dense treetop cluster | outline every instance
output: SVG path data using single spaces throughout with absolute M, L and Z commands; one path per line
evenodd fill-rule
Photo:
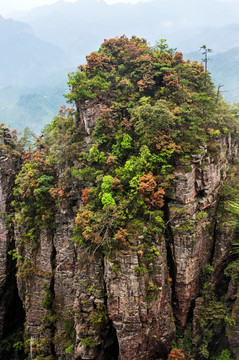
M 66 96 L 70 103 L 76 104 L 76 110 L 63 107 L 50 125 L 45 128 L 44 135 L 36 141 L 35 150 L 26 154 L 22 169 L 16 180 L 15 201 L 18 222 L 26 227 L 25 237 L 38 243 L 40 229 L 50 223 L 54 232 L 53 219 L 59 202 L 73 203 L 76 189 L 81 193 L 81 203 L 75 219 L 75 235 L 73 239 L 80 245 L 87 244 L 94 250 L 102 249 L 106 252 L 110 249 L 133 246 L 137 236 L 144 236 L 146 242 L 151 240 L 153 234 L 162 232 L 164 225 L 162 209 L 173 185 L 175 167 L 183 169 L 186 173 L 191 170 L 190 162 L 192 154 L 204 152 L 206 147 L 216 160 L 220 149 L 219 140 L 229 133 L 237 137 L 238 129 L 234 113 L 215 90 L 208 73 L 200 63 L 183 60 L 183 54 L 169 48 L 163 39 L 151 48 L 144 39 L 123 37 L 105 40 L 100 49 L 87 57 L 87 63 L 69 76 L 70 93 Z M 80 114 L 80 108 L 88 102 L 94 102 L 100 106 L 100 114 L 91 137 L 92 145 L 88 151 L 85 142 L 86 134 Z

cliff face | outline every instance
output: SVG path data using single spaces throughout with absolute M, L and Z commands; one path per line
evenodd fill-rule
M 61 202 L 57 209 L 55 219 L 55 231 L 53 236 L 47 229 L 41 230 L 39 245 L 36 249 L 32 244 L 22 243 L 21 236 L 24 229 L 20 227 L 16 231 L 18 252 L 22 257 L 19 262 L 27 264 L 19 266 L 18 277 L 18 288 L 26 313 L 26 321 L 25 326 L 29 340 L 29 352 L 33 358 L 41 357 L 62 359 L 133 359 L 137 353 L 138 359 L 154 359 L 158 357 L 167 355 L 175 335 L 175 327 L 171 302 L 171 279 L 168 272 L 166 244 L 164 235 L 157 236 L 151 241 L 152 252 L 150 256 L 148 265 L 149 269 L 145 272 L 141 258 L 143 252 L 131 249 L 122 251 L 112 257 L 97 253 L 92 254 L 88 246 L 74 244 L 72 240 L 73 236 L 73 226 L 76 212 L 82 201 L 79 195 L 86 184 L 76 180 L 71 193 L 71 201 Z M 137 238 L 137 246 L 144 242 L 144 237 Z M 85 146 L 88 147 L 88 137 L 85 137 Z
M 16 135 L 14 131 L 10 131 L 7 127 L 2 126 L 0 132 L 0 215 L 0 297 L 0 357 L 4 357 L 5 355 L 4 341 L 12 332 L 17 330 L 22 323 L 24 315 L 22 305 L 18 296 L 15 277 L 16 270 L 15 267 L 14 255 L 15 243 L 13 227 L 11 224 L 11 219 L 13 215 L 11 204 L 13 197 L 12 193 L 13 189 L 15 176 L 19 169 L 19 164 L 20 154 L 17 152 L 15 143 Z
M 202 154 L 198 156 L 192 156 L 192 171 L 185 174 L 184 171 L 176 170 L 174 183 L 175 185 L 173 197 L 169 200 L 169 224 L 170 244 L 174 266 L 176 306 L 176 310 L 175 314 L 179 326 L 183 328 L 186 326 L 188 314 L 192 304 L 199 292 L 199 285 L 200 275 L 205 266 L 214 258 L 218 266 L 223 260 L 218 253 L 228 256 L 228 250 L 225 255 L 225 250 L 220 242 L 220 237 L 215 233 L 216 223 L 215 214 L 219 198 L 218 194 L 221 186 L 226 177 L 230 162 L 237 158 L 238 145 L 232 142 L 230 136 L 220 141 L 220 153 L 216 159 L 208 153 L 207 148 L 203 149 Z M 230 240 L 227 245 L 230 246 Z
M 228 241 L 228 234 L 221 229 L 217 231 L 217 221 L 215 217 L 219 196 L 220 187 L 225 179 L 230 164 L 236 158 L 238 145 L 228 136 L 220 141 L 220 153 L 216 159 L 204 148 L 200 155 L 192 156 L 191 171 L 176 169 L 173 188 L 167 196 L 167 201 L 164 209 L 166 222 L 165 232 L 151 239 L 151 251 L 146 270 L 142 259 L 143 251 L 138 250 L 143 243 L 145 237 L 139 236 L 133 247 L 124 249 L 113 255 L 92 253 L 86 245 L 79 246 L 72 242 L 75 213 L 82 201 L 79 194 L 86 185 L 79 180 L 75 182 L 71 196 L 71 203 L 62 201 L 56 212 L 56 225 L 54 235 L 46 229 L 41 231 L 39 246 L 34 252 L 34 265 L 31 258 L 31 251 L 27 247 L 19 249 L 20 255 L 32 262 L 30 273 L 18 275 L 18 288 L 26 313 L 26 328 L 30 343 L 30 353 L 32 358 L 81 359 L 115 359 L 130 360 L 135 358 L 144 360 L 166 358 L 175 337 L 176 324 L 179 330 L 185 328 L 200 291 L 200 277 L 205 266 L 211 262 L 215 267 L 214 282 L 218 282 L 225 267 L 225 262 L 230 252 L 233 235 Z M 229 337 L 232 349 L 236 348 L 235 329 Z M 88 115 L 83 118 L 88 129 L 87 120 L 91 127 L 95 120 Z M 197 335 L 197 325 L 195 321 L 193 332 Z M 88 147 L 89 137 L 85 137 L 85 146 Z
M 157 237 L 152 243 L 156 252 L 155 258 L 150 261 L 148 273 L 144 275 L 136 272 L 140 267 L 141 263 L 139 254 L 132 252 L 123 252 L 117 256 L 115 260 L 118 267 L 117 275 L 113 269 L 114 263 L 105 260 L 105 277 L 107 293 L 109 296 L 107 304 L 109 318 L 113 321 L 113 325 L 116 330 L 119 347 L 120 358 L 125 359 L 132 359 L 136 353 L 139 359 L 153 359 L 167 354 L 172 340 L 175 333 L 175 328 L 171 303 L 171 296 L 170 281 L 167 266 L 165 239 Z
M 87 57 L 87 64 L 69 78 L 72 88 L 68 99 L 75 102 L 76 110 L 62 107 L 50 126 L 36 142 L 34 151 L 25 152 L 22 167 L 16 178 L 14 193 L 14 232 L 16 241 L 17 275 L 17 287 L 25 312 L 24 345 L 31 360 L 69 359 L 82 360 L 159 360 L 182 358 L 203 360 L 230 348 L 237 358 L 237 285 L 238 259 L 231 252 L 237 228 L 228 207 L 228 200 L 233 200 L 238 188 L 222 185 L 233 180 L 236 165 L 238 144 L 237 135 L 238 127 L 234 115 L 215 93 L 209 75 L 200 64 L 183 60 L 181 53 L 175 53 L 162 44 L 156 49 L 149 48 L 145 40 L 134 37 L 130 40 L 124 37 L 106 40 L 99 51 Z M 8 246 L 4 237 L 5 255 Z M 173 341 L 176 349 L 171 350 Z

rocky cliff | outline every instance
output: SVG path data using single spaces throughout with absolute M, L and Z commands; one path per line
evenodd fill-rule
M 8 344 L 7 340 L 10 334 L 14 333 L 21 325 L 24 319 L 24 313 L 22 304 L 19 298 L 15 279 L 16 269 L 16 260 L 14 261 L 16 255 L 14 231 L 11 220 L 14 215 L 11 205 L 11 201 L 13 200 L 13 189 L 15 177 L 20 167 L 20 154 L 17 149 L 16 142 L 17 135 L 15 131 L 11 131 L 6 127 L 2 125 L 0 131 L 0 215 L 0 297 L 0 358 L 6 358 L 5 348 L 4 344 Z
M 46 229 L 41 230 L 38 247 L 34 251 L 25 245 L 23 250 L 21 240 L 17 242 L 18 253 L 31 264 L 19 271 L 18 282 L 18 291 L 23 302 L 26 315 L 25 327 L 28 334 L 31 358 L 82 359 L 157 359 L 166 357 L 176 334 L 176 327 L 181 331 L 194 319 L 193 312 L 197 312 L 197 305 L 201 295 L 201 275 L 207 264 L 212 264 L 214 270 L 211 275 L 218 287 L 231 249 L 234 232 L 219 228 L 216 215 L 218 207 L 220 190 L 230 168 L 237 158 L 238 144 L 229 136 L 219 141 L 220 152 L 216 160 L 212 157 L 205 146 L 200 155 L 191 157 L 191 170 L 187 172 L 183 169 L 175 169 L 174 186 L 167 195 L 164 211 L 166 226 L 165 231 L 151 240 L 146 265 L 144 258 L 144 236 L 138 236 L 133 247 L 122 249 L 114 254 L 106 254 L 92 253 L 86 245 L 78 245 L 72 242 L 74 221 L 77 207 L 82 203 L 80 192 L 86 185 L 79 180 L 74 183 L 70 201 L 62 201 L 56 210 L 54 235 Z M 232 350 L 237 349 L 236 328 L 230 330 L 229 340 Z M 198 323 L 193 320 L 193 331 L 196 338 Z M 236 301 L 233 311 L 237 311 Z M 236 298 L 235 288 L 232 295 Z M 86 136 L 86 147 L 89 142 Z
M 69 99 L 76 103 L 76 110 L 64 107 L 36 143 L 33 151 L 27 151 L 22 148 L 22 167 L 18 169 L 19 153 L 4 149 L 1 164 L 2 211 L 14 218 L 7 228 L 2 221 L 1 251 L 2 281 L 1 313 L 2 337 L 9 340 L 10 348 L 3 342 L 6 359 L 24 359 L 23 348 L 28 359 L 44 360 L 107 360 L 210 359 L 215 355 L 221 360 L 220 353 L 238 359 L 238 255 L 233 244 L 236 238 L 238 222 L 230 209 L 239 191 L 237 186 L 238 126 L 230 109 L 216 96 L 208 75 L 200 64 L 183 61 L 182 54 L 158 49 L 152 51 L 143 39 L 123 37 L 106 41 L 98 53 L 92 53 L 85 67 L 75 74 Z M 14 305 L 21 315 L 12 325 L 19 328 L 17 341 L 7 328 L 6 322 Z M 11 138 L 7 129 L 3 129 L 3 144 Z M 15 173 L 14 199 L 12 203 L 12 190 Z M 13 259 L 17 260 L 16 279 Z

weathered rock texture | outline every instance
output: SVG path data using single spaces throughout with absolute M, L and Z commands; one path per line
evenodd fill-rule
M 27 245 L 23 246 L 22 242 L 18 240 L 18 231 L 16 231 L 17 245 L 18 253 L 24 258 L 24 262 L 19 267 L 17 279 L 19 294 L 25 308 L 26 316 L 25 330 L 29 339 L 30 353 L 33 358 L 40 354 L 44 356 L 50 355 L 52 351 L 51 346 L 53 334 L 50 319 L 50 309 L 52 293 L 53 270 L 51 261 L 53 249 L 52 235 L 46 230 L 42 230 L 40 236 L 39 247 L 34 251 L 29 247 Z
M 175 174 L 174 193 L 170 195 L 168 217 L 170 240 L 170 244 L 174 265 L 175 288 L 176 304 L 175 314 L 179 328 L 183 328 L 186 326 L 188 314 L 193 302 L 198 297 L 200 273 L 213 256 L 214 247 L 216 246 L 216 251 L 224 253 L 221 257 L 229 255 L 225 253 L 219 243 L 220 239 L 219 236 L 215 244 L 215 227 L 214 216 L 216 211 L 220 186 L 225 179 L 229 164 L 237 155 L 237 144 L 233 143 L 230 137 L 223 139 L 220 143 L 220 155 L 215 159 L 208 151 L 206 147 L 202 150 L 202 154 L 197 156 L 193 156 L 191 165 L 192 170 L 185 174 L 184 170 L 177 170 Z
M 11 251 L 14 249 L 14 236 L 13 229 L 11 225 L 11 212 L 12 190 L 13 188 L 15 175 L 19 168 L 19 162 L 20 154 L 16 151 L 14 142 L 15 136 L 14 131 L 10 132 L 9 128 L 2 127 L 0 131 L 0 343 L 1 345 L 3 337 L 7 336 L 12 329 L 12 320 L 15 327 L 20 317 L 19 302 L 16 285 L 15 274 L 15 265 L 12 259 Z M 0 358 L 2 356 L 2 349 L 0 344 Z M 17 312 L 19 310 L 19 317 L 18 319 Z M 14 315 L 16 317 L 14 323 Z
M 187 172 L 180 168 L 176 169 L 173 190 L 167 197 L 165 208 L 166 229 L 165 234 L 158 234 L 149 244 L 153 249 L 151 258 L 145 266 L 143 258 L 143 251 L 138 251 L 144 240 L 143 236 L 139 237 L 133 246 L 117 252 L 112 256 L 99 252 L 92 253 L 85 245 L 79 246 L 72 241 L 74 221 L 78 209 L 81 203 L 80 194 L 85 185 L 78 178 L 73 185 L 70 198 L 58 205 L 55 220 L 56 226 L 54 234 L 48 229 L 42 229 L 38 245 L 34 247 L 29 244 L 20 242 L 22 228 L 14 229 L 18 240 L 18 253 L 22 256 L 18 274 L 18 290 L 26 312 L 26 331 L 30 346 L 29 350 L 30 358 L 48 359 L 103 360 L 154 360 L 167 357 L 176 331 L 176 324 L 179 329 L 184 329 L 195 301 L 199 304 L 200 275 L 206 264 L 213 261 L 215 269 L 213 282 L 216 287 L 226 265 L 233 235 L 231 231 L 219 228 L 214 218 L 216 212 L 220 187 L 225 178 L 230 162 L 237 156 L 237 145 L 228 137 L 219 142 L 220 156 L 214 157 L 206 147 L 202 148 L 200 155 L 191 156 L 191 171 Z M 0 226 L 0 295 L 0 336 L 2 336 L 6 311 L 6 285 L 8 270 L 7 252 L 11 246 L 10 232 L 1 219 Z M 0 160 L 1 172 L 0 194 L 1 198 L 1 212 L 8 212 L 9 201 L 13 179 L 14 167 L 13 161 L 4 155 Z M 98 103 L 93 101 L 78 109 L 87 134 L 85 141 L 86 150 L 90 147 L 90 137 L 100 110 Z M 229 335 L 230 347 L 235 348 L 239 345 L 235 336 L 238 332 L 238 321 Z M 234 304 L 233 313 L 238 314 L 237 299 Z M 196 335 L 198 325 L 194 321 L 194 331 Z M 195 316 L 198 308 L 196 305 Z
M 155 359 L 168 353 L 171 342 L 175 334 L 175 328 L 171 304 L 171 285 L 167 265 L 165 239 L 157 236 L 154 242 L 152 240 L 152 246 L 154 245 L 158 252 L 148 265 L 148 272 L 143 275 L 135 272 L 141 265 L 140 255 L 136 252 L 130 251 L 122 251 L 115 259 L 118 269 L 116 274 L 114 270 L 113 263 L 105 258 L 105 277 L 108 300 L 107 304 L 109 316 L 112 320 L 117 333 L 117 337 L 119 342 L 120 359 L 131 360 L 137 353 L 137 359 Z
M 101 110 L 101 106 L 98 99 L 93 99 L 95 100 L 88 100 L 83 103 L 79 104 L 76 104 L 80 117 L 81 123 L 85 130 L 88 135 L 92 135 L 91 134 L 96 124 L 97 119 L 100 115 Z

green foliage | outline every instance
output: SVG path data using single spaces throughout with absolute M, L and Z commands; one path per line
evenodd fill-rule
M 132 116 L 132 121 L 134 124 L 136 134 L 142 137 L 146 144 L 153 140 L 158 131 L 165 128 L 170 128 L 175 124 L 176 120 L 175 116 L 170 112 L 169 105 L 165 100 L 157 100 L 154 105 L 149 103 L 142 105 L 138 106 L 137 108 L 133 108 L 131 112 Z
M 32 263 L 31 263 L 29 259 L 23 259 L 18 265 L 17 277 L 21 278 L 22 279 L 26 279 L 24 280 L 30 279 L 34 276 L 35 272 L 35 268 Z M 22 258 L 18 258 L 21 260 L 22 260 Z
M 175 53 L 176 49 L 169 48 L 168 43 L 167 45 L 166 39 L 160 39 L 160 40 L 156 42 L 156 44 L 153 48 L 154 56 L 156 57 L 163 53 L 167 53 L 172 55 L 173 54 Z
M 2 212 L 2 215 L 1 213 L 3 220 L 4 223 L 7 228 L 11 228 L 13 224 L 13 222 L 14 214 L 10 213 L 9 214 L 5 212 Z
M 172 345 L 172 349 L 181 349 L 182 353 L 186 355 L 186 359 L 188 359 L 193 360 L 194 358 L 193 353 L 194 353 L 192 341 L 192 324 L 188 323 L 186 327 L 183 334 L 181 333 L 176 334 L 176 338 Z
M 67 340 L 73 340 L 71 341 L 75 340 L 75 335 L 74 320 L 70 318 L 69 318 L 64 321 L 64 327 L 65 333 Z
M 8 252 L 9 256 L 10 254 L 13 260 L 20 259 L 23 257 L 17 253 L 16 249 L 12 250 L 11 250 Z
M 28 127 L 27 126 L 24 130 L 22 135 L 19 141 L 19 143 L 24 149 L 28 149 L 29 150 L 33 149 L 35 145 L 36 139 L 37 138 L 35 133 Z
M 21 231 L 18 233 L 22 235 L 18 239 L 17 252 L 12 254 L 17 260 L 18 271 L 17 276 L 24 280 L 31 278 L 36 272 L 35 257 L 36 251 L 39 245 L 41 231 L 45 228 L 52 232 L 54 231 L 55 225 L 54 217 L 55 213 L 55 203 L 50 191 L 54 184 L 55 180 L 55 170 L 53 166 L 47 159 L 47 146 L 39 143 L 33 151 L 26 151 L 23 165 L 21 170 L 18 174 L 15 181 L 15 187 L 13 192 L 14 198 L 12 205 L 15 211 L 15 218 L 14 220 Z M 31 258 L 23 258 L 26 249 Z
M 234 215 L 238 218 L 239 216 L 239 203 L 237 202 L 229 202 L 228 206 L 228 210 Z
M 91 160 L 95 162 L 104 163 L 105 163 L 105 162 L 107 158 L 106 154 L 104 152 L 100 152 L 97 145 L 95 143 L 91 148 L 89 152 L 89 160 Z
M 66 348 L 65 351 L 66 354 L 72 354 L 74 350 L 74 344 L 72 344 Z
M 214 297 L 210 297 L 205 304 L 202 305 L 200 317 L 199 319 L 201 332 L 202 334 L 201 339 L 198 345 L 199 354 L 204 358 L 207 359 L 209 358 L 209 345 L 212 340 L 215 333 L 215 329 L 219 328 L 224 322 L 228 311 L 224 302 L 222 301 L 217 301 Z
M 147 273 L 148 272 L 146 268 L 143 266 L 136 266 L 134 269 L 135 272 L 141 275 L 143 275 Z
M 120 274 L 121 272 L 120 265 L 118 264 L 114 264 L 112 267 L 112 272 L 113 270 L 116 274 Z
M 48 285 L 44 284 L 43 289 L 44 298 L 42 304 L 43 308 L 48 309 L 46 310 L 50 310 L 52 308 L 53 300 L 53 296 L 51 290 L 46 286 Z
M 203 329 L 209 325 L 212 326 L 214 323 L 214 325 L 225 319 L 226 313 L 226 308 L 224 303 L 213 299 L 210 299 L 207 304 L 205 308 L 201 309 L 203 310 L 200 317 L 200 324 Z
M 226 301 L 224 295 L 219 298 L 216 293 L 216 289 L 214 289 L 210 281 L 210 277 L 214 270 L 212 266 L 208 264 L 205 268 L 203 272 L 202 280 L 203 279 L 201 286 L 201 297 L 203 300 L 197 307 L 197 315 L 196 319 L 197 323 L 197 329 L 196 336 L 192 340 L 194 345 L 194 349 L 200 358 L 205 359 L 211 359 L 213 354 L 211 352 L 214 340 L 222 336 L 222 329 L 233 327 L 237 323 L 231 314 L 230 304 Z M 219 350 L 223 349 L 220 346 Z M 225 355 L 227 352 L 225 350 Z
M 230 263 L 224 271 L 224 274 L 229 277 L 233 280 L 238 280 L 239 274 L 239 259 L 236 260 Z
M 68 85 L 72 88 L 71 93 L 66 96 L 70 102 L 74 101 L 78 101 L 82 102 L 88 99 L 92 99 L 96 98 L 99 93 L 105 91 L 109 89 L 110 83 L 106 81 L 104 73 L 100 73 L 90 78 L 86 72 L 77 71 L 75 74 L 69 74 L 69 80 Z
M 149 282 L 148 286 L 146 288 L 146 297 L 148 301 L 152 301 L 155 298 L 159 291 L 158 286 L 153 283 L 154 282 Z
M 17 341 L 17 342 L 13 344 L 13 348 L 17 350 L 16 351 L 22 350 L 24 346 L 24 343 L 21 341 Z
M 1 344 L 3 353 L 6 357 L 11 358 L 19 358 L 23 353 L 24 346 L 23 339 L 23 329 L 21 328 L 17 329 L 19 330 L 15 330 L 2 340 Z
M 181 224 L 180 227 L 175 228 L 174 231 L 179 233 L 181 234 L 192 229 L 193 227 L 193 223 L 191 219 L 185 218 L 187 219 L 183 219 L 180 223 Z
M 15 181 L 16 186 L 14 190 L 15 201 L 13 203 L 14 207 L 15 207 L 17 222 L 27 226 L 28 232 L 24 235 L 30 239 L 36 238 L 37 240 L 39 230 L 46 224 L 52 224 L 52 220 L 54 209 L 53 199 L 50 193 L 50 190 L 54 183 L 55 179 L 55 172 L 53 166 L 46 161 L 46 150 L 36 150 L 31 158 L 31 154 L 26 156 L 26 160 L 22 168 Z M 29 227 L 34 224 L 36 227 Z
M 210 277 L 214 270 L 213 266 L 210 264 L 206 264 L 206 265 L 202 271 L 200 275 L 200 279 L 202 288 L 207 286 L 207 282 L 209 281 Z
M 116 204 L 114 199 L 113 198 L 111 193 L 103 193 L 101 197 L 101 201 L 104 206 L 102 207 L 104 208 L 108 205 L 114 205 Z
M 156 246 L 155 245 L 151 246 L 149 249 L 148 247 L 146 252 L 145 259 L 145 260 L 149 262 L 153 260 L 156 257 L 160 256 L 160 254 Z
M 90 322 L 92 325 L 96 330 L 100 330 L 102 331 L 108 322 L 108 316 L 107 309 L 105 305 L 97 305 L 96 309 L 91 312 L 89 318 Z
M 75 226 L 73 230 L 74 236 L 72 237 L 72 241 L 76 243 L 80 246 L 81 245 L 83 245 L 83 241 L 82 232 L 79 228 L 78 226 Z
M 199 212 L 196 216 L 196 221 L 200 221 L 200 220 L 208 217 L 208 213 L 207 213 L 203 211 Z
M 115 201 L 113 197 L 113 193 L 111 185 L 111 180 L 112 182 L 113 178 L 111 175 L 107 175 L 106 177 L 105 175 L 102 181 L 101 188 L 102 192 L 99 194 L 99 198 L 100 198 L 103 205 L 104 205 L 103 208 L 104 208 L 108 205 L 116 205 Z
M 124 134 L 123 137 L 121 144 L 120 144 L 123 149 L 130 149 L 132 145 L 131 144 L 133 139 L 132 139 L 130 135 L 126 134 Z
M 239 200 L 235 201 L 230 201 L 228 204 L 227 209 L 232 215 L 234 219 L 233 223 L 236 229 L 237 228 L 238 230 L 239 222 Z M 232 252 L 238 256 L 239 254 L 239 240 L 237 237 L 233 243 L 233 248 Z
M 81 341 L 81 345 L 83 346 L 87 346 L 93 349 L 94 348 L 96 347 L 96 343 L 89 337 L 84 337 L 86 338 L 82 338 Z
M 226 350 L 223 350 L 219 356 L 215 357 L 213 357 L 213 360 L 233 360 L 233 358 L 229 349 L 224 349 Z

